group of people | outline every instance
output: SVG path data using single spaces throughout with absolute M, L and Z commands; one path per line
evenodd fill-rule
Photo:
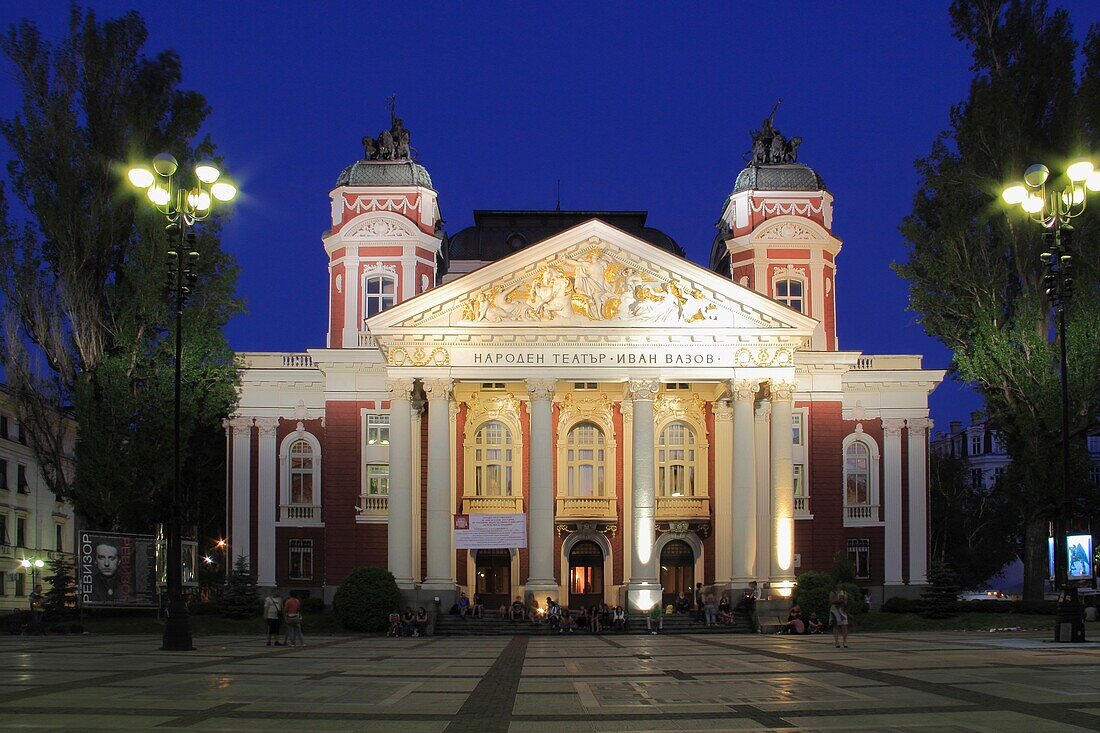
M 426 609 L 422 606 L 414 613 L 411 607 L 407 606 L 403 613 L 395 610 L 389 614 L 388 621 L 389 625 L 388 636 L 397 637 L 403 636 L 410 637 L 419 637 L 428 636 L 429 618 Z
M 828 621 L 831 628 L 836 648 L 847 648 L 849 623 L 848 612 L 848 599 L 847 592 L 839 585 L 829 593 L 829 617 Z M 819 619 L 816 612 L 811 612 L 807 618 L 803 620 L 801 607 L 796 603 L 790 608 L 786 625 L 782 633 L 799 635 L 823 633 L 825 626 Z
M 284 602 L 278 587 L 272 589 L 269 595 L 264 599 L 263 614 L 268 627 L 267 646 L 271 646 L 274 640 L 274 646 L 304 646 L 305 642 L 302 630 L 302 621 L 301 600 L 291 595 Z M 285 629 L 282 642 L 278 640 L 280 629 L 285 620 Z
M 622 606 L 611 607 L 608 603 L 594 604 L 589 607 L 581 606 L 575 614 L 569 609 L 562 606 L 547 596 L 545 609 L 534 607 L 526 614 L 533 624 L 545 623 L 554 631 L 561 633 L 572 633 L 578 629 L 598 633 L 608 630 L 615 631 L 624 631 L 627 623 L 626 613 Z M 518 597 L 511 607 L 516 609 L 516 603 L 521 601 Z

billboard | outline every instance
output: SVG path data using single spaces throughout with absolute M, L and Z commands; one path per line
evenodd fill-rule
M 1090 581 L 1094 576 L 1093 557 L 1093 539 L 1091 534 L 1068 534 L 1066 538 L 1066 546 L 1068 566 L 1068 578 L 1069 582 L 1080 581 Z M 1048 557 L 1050 578 L 1055 578 L 1054 537 L 1048 537 Z
M 454 518 L 454 536 L 456 549 L 514 549 L 527 547 L 526 514 L 457 514 Z
M 155 607 L 159 605 L 155 584 L 156 550 L 155 537 L 151 535 L 139 535 L 102 532 L 81 532 L 79 550 L 78 593 L 82 604 L 91 607 Z

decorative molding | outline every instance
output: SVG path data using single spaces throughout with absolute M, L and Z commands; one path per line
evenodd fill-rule
M 768 422 L 770 420 L 771 410 L 771 402 L 766 401 L 757 404 L 754 416 L 756 421 L 762 423 Z
M 276 434 L 279 423 L 279 418 L 268 418 L 263 417 L 254 419 L 260 437 L 274 438 Z
M 414 380 L 411 378 L 386 379 L 386 387 L 391 396 L 391 400 L 398 400 L 411 401 L 412 394 L 414 389 Z
M 254 418 L 239 415 L 229 418 L 227 422 L 230 428 L 235 431 L 244 430 L 250 430 L 254 423 Z
M 553 399 L 557 381 L 553 379 L 533 379 L 526 381 L 526 387 L 533 401 L 547 401 Z
M 450 400 L 453 396 L 453 380 L 446 378 L 432 378 L 421 380 L 429 401 L 440 400 Z
M 908 418 L 906 423 L 911 435 L 915 432 L 920 432 L 925 434 L 933 428 L 934 424 L 932 420 L 928 418 Z
M 712 410 L 714 417 L 716 423 L 721 423 L 732 422 L 733 416 L 733 408 L 729 400 L 719 400 L 712 403 Z
M 736 351 L 734 359 L 737 366 L 746 367 L 754 366 L 767 367 L 773 366 L 780 367 L 792 366 L 794 362 L 794 348 L 782 347 L 773 349 L 741 347 Z
M 605 429 L 605 439 L 609 440 L 614 436 L 614 432 L 606 432 L 613 427 L 612 414 L 612 402 L 606 393 L 599 393 L 591 395 L 580 395 L 572 392 L 566 394 L 560 404 L 559 425 L 565 427 L 582 420 L 588 420 L 599 424 Z
M 386 274 L 391 274 L 395 276 L 398 274 L 398 269 L 396 265 L 392 264 L 387 264 L 377 260 L 376 262 L 368 264 L 363 268 L 362 274 L 364 278 L 370 275 L 379 273 Z
M 900 436 L 900 432 L 906 420 L 899 418 L 883 418 L 881 421 L 885 436 Z
M 389 219 L 371 219 L 355 229 L 344 234 L 345 239 L 403 238 L 415 236 L 411 230 Z
M 660 384 L 658 380 L 630 380 L 628 383 L 628 392 L 630 400 L 634 402 L 641 401 L 655 401 L 658 393 Z
M 790 381 L 772 380 L 770 383 L 770 400 L 773 402 L 783 401 L 788 402 L 792 400 L 798 385 L 794 382 Z
M 365 195 L 351 197 L 343 196 L 344 209 L 358 214 L 379 211 L 407 214 L 411 211 L 418 212 L 420 204 L 419 195 L 413 197 L 411 202 L 404 196 L 392 198 L 381 198 Z
M 430 349 L 418 346 L 410 351 L 404 347 L 391 348 L 386 354 L 388 366 L 413 366 L 417 367 L 430 366 L 448 366 L 450 362 L 450 353 L 446 348 L 439 346 Z
M 624 426 L 633 424 L 633 403 L 629 401 L 622 401 L 617 403 L 619 406 L 619 410 L 624 422 Z
M 584 537 L 594 538 L 598 534 L 602 534 L 608 538 L 615 538 L 619 526 L 615 523 L 587 522 L 559 522 L 555 524 L 555 530 L 557 537 L 564 538 L 574 534 Z
M 501 417 L 510 419 L 518 425 L 520 406 L 520 401 L 511 393 L 486 393 L 474 392 L 467 402 L 467 417 L 466 422 L 468 426 L 475 426 L 485 418 L 490 417 Z M 518 441 L 518 434 L 515 439 Z
M 733 380 L 730 382 L 731 392 L 735 400 L 752 400 L 760 390 L 760 382 L 752 380 Z
M 817 240 L 820 238 L 811 229 L 803 225 L 792 222 L 784 222 L 766 229 L 758 235 L 757 239 L 764 240 Z
M 693 422 L 700 426 L 706 425 L 704 420 L 706 404 L 705 400 L 697 394 L 682 397 L 663 394 L 654 403 L 654 423 L 658 424 L 663 420 L 669 418 L 685 419 Z
M 821 203 L 815 204 L 808 201 L 787 203 L 762 201 L 758 203 L 750 199 L 750 210 L 756 213 L 762 213 L 768 218 L 779 216 L 800 216 L 809 218 L 811 214 L 822 214 L 823 207 Z

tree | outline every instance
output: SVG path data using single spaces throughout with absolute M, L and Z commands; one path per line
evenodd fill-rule
M 392 573 L 382 568 L 364 566 L 355 568 L 348 574 L 335 593 L 333 600 L 333 609 L 337 618 L 345 629 L 361 631 L 384 631 L 387 627 L 388 615 L 394 611 L 400 611 L 402 597 Z
M 182 73 L 179 57 L 169 50 L 148 59 L 142 52 L 147 30 L 136 12 L 100 23 L 93 12 L 72 7 L 68 35 L 54 47 L 27 21 L 11 26 L 0 45 L 23 92 L 19 112 L 0 121 L 0 130 L 15 155 L 8 165 L 11 188 L 28 215 L 18 223 L 10 212 L 4 189 L 0 189 L 0 285 L 3 295 L 2 362 L 46 480 L 55 494 L 70 501 L 89 527 L 147 532 L 164 514 L 166 490 L 172 480 L 174 322 L 164 293 L 165 253 L 169 249 L 163 219 L 129 192 L 122 178 L 124 163 L 168 150 L 183 164 L 215 153 L 209 139 L 193 142 L 210 110 L 201 94 L 179 89 Z M 215 218 L 198 230 L 199 280 L 185 313 L 182 424 L 187 523 L 221 524 L 224 442 L 210 439 L 235 403 L 237 369 L 221 328 L 241 306 L 232 298 L 237 268 L 219 246 L 219 223 Z M 80 427 L 75 446 L 62 418 L 72 416 Z
M 260 601 L 257 591 L 255 578 L 248 560 L 242 554 L 236 560 L 232 571 L 229 575 L 222 595 L 221 606 L 222 615 L 231 618 L 248 618 L 257 614 L 260 609 Z
M 925 617 L 936 619 L 949 618 L 955 614 L 954 610 L 957 600 L 958 586 L 955 574 L 951 567 L 946 563 L 940 560 L 933 560 L 930 565 L 928 573 L 928 585 L 922 590 L 921 599 L 921 612 Z
M 46 576 L 45 580 L 49 585 L 44 601 L 45 609 L 51 620 L 57 620 L 63 618 L 76 608 L 77 602 L 76 582 L 73 572 L 73 565 L 63 558 L 63 556 L 48 562 L 52 575 Z
M 968 474 L 968 466 L 964 459 L 952 455 L 932 452 L 929 462 L 930 503 L 930 554 L 934 561 L 952 563 L 960 587 L 973 588 L 994 575 L 1017 556 L 1018 540 L 1018 524 L 1009 501 L 1005 478 L 991 488 L 974 485 Z
M 950 11 L 955 35 L 972 49 L 974 75 L 967 99 L 952 108 L 949 128 L 936 139 L 929 155 L 916 163 L 922 183 L 901 229 L 908 243 L 908 261 L 894 267 L 909 282 L 910 308 L 917 312 L 925 330 L 953 350 L 955 375 L 974 385 L 984 398 L 990 425 L 1000 432 L 1013 459 L 1003 490 L 1013 513 L 1025 563 L 1025 598 L 1041 598 L 1046 568 L 1047 523 L 1057 512 L 1061 483 L 1060 399 L 1057 346 L 1052 341 L 1052 308 L 1044 293 L 1040 252 L 1044 249 L 1038 226 L 1000 206 L 998 191 L 1034 161 L 1060 162 L 1100 142 L 1097 107 L 1100 66 L 1100 29 L 1090 29 L 1083 77 L 1078 83 L 1074 68 L 1077 51 L 1068 14 L 1060 9 L 1050 13 L 1044 0 L 955 0 Z M 1100 392 L 1100 333 L 1092 326 L 1100 317 L 1098 258 L 1085 254 L 1096 251 L 1098 222 L 1093 209 L 1079 220 L 1075 249 L 1077 292 L 1068 315 L 1068 359 L 1072 408 L 1071 442 L 1075 457 L 1070 483 L 1075 497 L 1085 495 L 1084 435 L 1096 427 Z

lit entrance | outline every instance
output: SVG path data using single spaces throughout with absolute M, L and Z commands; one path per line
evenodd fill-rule
M 691 547 L 685 542 L 681 540 L 672 540 L 665 545 L 661 552 L 660 561 L 660 580 L 663 587 L 663 602 L 666 606 L 674 602 L 680 592 L 684 592 L 687 597 L 693 600 L 694 572 L 695 557 Z
M 569 554 L 569 609 L 575 609 L 603 603 L 603 575 L 604 555 L 599 546 L 593 541 L 583 540 L 574 545 Z
M 511 561 L 509 549 L 483 549 L 477 551 L 475 562 L 475 593 L 479 595 L 486 609 L 495 610 L 511 601 Z

